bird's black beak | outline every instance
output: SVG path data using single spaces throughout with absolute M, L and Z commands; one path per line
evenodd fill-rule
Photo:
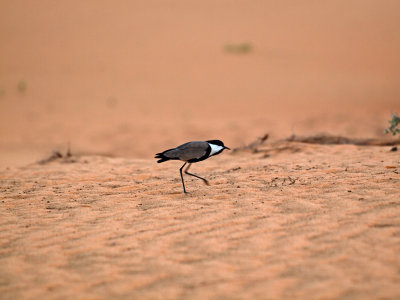
M 229 147 L 224 146 L 224 150 L 225 149 L 231 150 Z

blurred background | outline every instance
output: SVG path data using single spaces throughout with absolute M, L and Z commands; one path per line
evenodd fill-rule
M 400 112 L 400 0 L 341 0 L 321 1 L 309 0 L 285 1 L 171 0 L 115 1 L 93 0 L 80 1 L 22 0 L 1 0 L 0 9 L 0 167 L 20 166 L 48 156 L 53 150 L 66 151 L 69 142 L 73 153 L 98 154 L 151 159 L 155 153 L 190 140 L 221 139 L 231 148 L 242 145 L 269 131 L 272 139 L 285 138 L 292 134 L 306 135 L 324 132 L 348 136 L 367 137 L 381 137 L 392 112 Z

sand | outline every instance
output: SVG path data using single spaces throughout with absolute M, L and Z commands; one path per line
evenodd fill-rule
M 383 134 L 392 113 L 400 113 L 400 34 L 400 1 L 250 1 L 50 1 L 0 1 L 0 38 L 0 299 L 400 299 L 400 155 L 389 146 L 328 145 L 285 142 L 289 136 L 338 135 L 348 138 L 399 139 Z M 197 178 L 186 177 L 188 196 L 182 193 L 178 162 L 156 163 L 153 154 L 192 140 L 220 139 L 236 151 L 227 152 L 192 166 L 191 172 L 207 178 L 212 185 L 206 186 Z M 253 152 L 242 147 L 269 133 L 269 138 Z M 64 156 L 42 164 L 54 151 Z
M 45 165 L 34 164 L 20 169 L 11 169 L 1 174 L 1 236 L 0 257 L 1 299 L 37 298 L 83 298 L 92 299 L 115 298 L 158 299 L 292 299 L 356 299 L 377 298 L 394 299 L 399 297 L 400 205 L 400 159 L 397 153 L 381 147 L 331 146 L 313 146 L 291 143 L 281 146 L 287 150 L 268 156 L 248 153 L 224 154 L 192 167 L 191 172 L 207 177 L 212 185 L 207 186 L 197 179 L 185 178 L 189 195 L 182 194 L 177 161 L 156 165 L 154 161 L 90 156 L 73 158 L 73 162 L 55 161 Z

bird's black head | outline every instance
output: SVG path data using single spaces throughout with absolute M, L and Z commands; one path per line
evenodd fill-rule
M 212 144 L 223 147 L 223 149 L 227 149 L 230 150 L 230 148 L 226 147 L 222 141 L 220 140 L 208 140 L 205 142 Z

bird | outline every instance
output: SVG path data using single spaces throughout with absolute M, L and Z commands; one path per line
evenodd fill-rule
M 224 149 L 230 150 L 230 148 L 226 147 L 221 140 L 208 140 L 206 141 L 191 141 L 174 148 L 166 150 L 155 155 L 155 158 L 159 159 L 156 163 L 161 163 L 170 160 L 179 160 L 185 162 L 180 169 L 180 174 L 182 182 L 183 188 L 184 193 L 187 194 L 183 177 L 182 171 L 186 164 L 188 164 L 187 168 L 184 171 L 185 174 L 195 177 L 202 180 L 207 186 L 209 183 L 206 179 L 194 174 L 188 172 L 189 169 L 192 163 L 196 163 L 204 160 L 212 156 L 222 153 Z

